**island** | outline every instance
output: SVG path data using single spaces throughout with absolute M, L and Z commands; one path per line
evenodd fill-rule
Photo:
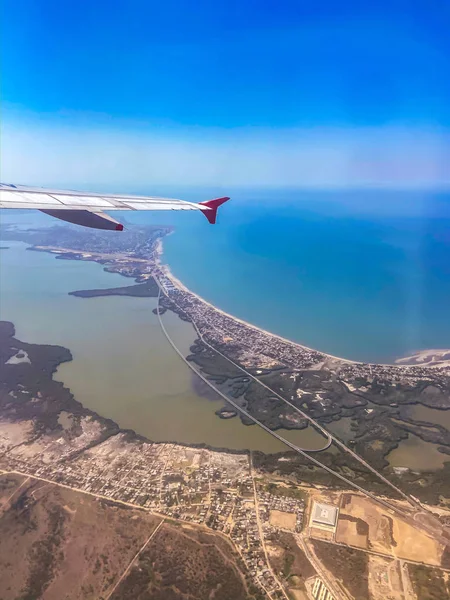
M 122 296 L 145 297 L 158 297 L 159 288 L 153 278 L 148 278 L 145 283 L 115 288 L 96 289 L 86 290 L 79 290 L 70 292 L 70 295 L 77 297 L 86 298 L 110 296 Z

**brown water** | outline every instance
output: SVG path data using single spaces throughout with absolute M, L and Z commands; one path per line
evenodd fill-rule
M 335 421 L 330 424 L 326 424 L 325 428 L 338 437 L 338 438 L 347 443 L 347 442 L 355 437 L 351 429 L 352 417 L 342 417 L 339 421 Z
M 430 408 L 422 405 L 416 405 L 411 408 L 409 414 L 411 419 L 419 421 L 425 421 L 429 423 L 441 425 L 450 431 L 450 410 L 442 410 Z
M 72 427 L 73 421 L 73 417 L 70 412 L 69 414 L 67 411 L 62 411 L 58 416 L 58 422 L 63 428 L 64 429 L 69 429 Z
M 175 441 L 183 443 L 204 443 L 217 447 L 275 452 L 285 450 L 286 446 L 256 425 L 246 426 L 237 418 L 222 421 L 214 413 L 223 403 L 209 400 L 194 392 L 192 386 L 193 374 L 167 342 L 152 311 L 156 304 L 156 298 L 111 297 L 84 299 L 67 295 L 72 290 L 120 286 L 134 283 L 116 274 L 105 273 L 100 265 L 88 262 L 57 260 L 50 254 L 27 251 L 24 244 L 8 243 L 11 249 L 3 251 L 0 258 L 0 319 L 14 321 L 17 336 L 27 342 L 58 344 L 70 349 L 75 360 L 59 367 L 56 377 L 71 389 L 78 401 L 103 416 L 111 418 L 124 428 L 130 428 L 154 441 Z M 192 326 L 168 311 L 164 316 L 164 323 L 179 348 L 186 352 L 196 336 Z M 277 431 L 298 446 L 314 449 L 325 445 L 322 436 L 310 428 L 302 431 Z
M 410 433 L 408 439 L 402 441 L 397 448 L 392 451 L 387 457 L 391 466 L 404 467 L 408 467 L 414 470 L 422 470 L 437 469 L 441 468 L 446 461 L 450 461 L 450 456 L 442 453 L 438 451 L 438 446 L 422 440 L 417 436 Z
M 426 442 L 417 436 L 410 433 L 408 438 L 400 443 L 398 448 L 392 451 L 387 458 L 391 466 L 403 466 L 418 470 L 433 469 L 437 469 L 443 466 L 444 462 L 450 461 L 450 456 L 442 453 L 437 450 L 439 445 Z M 440 424 L 450 430 L 450 410 L 447 411 L 434 409 L 421 405 L 414 405 L 408 409 L 410 418 L 420 421 L 425 421 L 431 424 Z

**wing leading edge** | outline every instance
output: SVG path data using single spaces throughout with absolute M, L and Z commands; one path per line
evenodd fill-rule
M 0 208 L 19 209 L 36 209 L 57 218 L 76 224 L 99 229 L 122 230 L 124 226 L 104 212 L 119 210 L 131 211 L 172 210 L 196 210 L 202 212 L 212 225 L 216 222 L 217 209 L 220 205 L 229 200 L 229 196 L 198 203 L 193 203 L 181 200 L 147 196 L 133 196 L 104 194 L 35 188 L 5 184 L 0 184 Z

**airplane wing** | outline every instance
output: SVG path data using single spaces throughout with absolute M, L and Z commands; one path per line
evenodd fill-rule
M 201 211 L 211 224 L 215 224 L 218 207 L 230 198 L 224 197 L 198 203 L 194 203 L 181 200 L 147 196 L 135 196 L 91 193 L 62 190 L 55 190 L 0 183 L 0 208 L 19 209 L 37 209 L 44 213 L 68 222 L 99 229 L 123 230 L 123 225 L 109 215 L 104 211 L 124 210 L 128 211 L 175 210 L 194 210 Z

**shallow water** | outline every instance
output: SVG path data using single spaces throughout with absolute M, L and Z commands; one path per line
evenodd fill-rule
M 109 297 L 85 299 L 69 296 L 68 292 L 78 289 L 103 288 L 132 284 L 132 280 L 106 272 L 98 264 L 80 261 L 56 260 L 54 255 L 26 250 L 26 244 L 8 242 L 9 250 L 3 250 L 0 259 L 0 319 L 14 322 L 17 337 L 31 343 L 57 344 L 70 348 L 74 360 L 60 366 L 55 377 L 68 386 L 83 405 L 115 421 L 123 428 L 130 428 L 154 441 L 175 441 L 185 443 L 205 443 L 216 447 L 259 450 L 266 452 L 283 451 L 286 446 L 256 426 L 244 426 L 238 418 L 222 421 L 214 413 L 223 404 L 201 396 L 193 390 L 192 380 L 195 376 L 168 344 L 152 311 L 157 304 L 154 298 Z M 168 331 L 182 351 L 187 353 L 195 335 L 193 327 L 168 311 L 163 318 Z M 279 432 L 296 444 L 310 448 L 323 447 L 323 438 L 309 427 L 306 431 Z
M 450 456 L 442 453 L 438 451 L 438 445 L 423 441 L 417 436 L 409 433 L 409 437 L 401 442 L 398 447 L 391 452 L 386 457 L 392 467 L 408 467 L 413 470 L 432 470 L 441 468 L 446 461 L 450 461 Z
M 450 431 L 450 410 L 442 410 L 430 408 L 422 405 L 416 405 L 412 407 L 409 414 L 411 419 L 419 421 L 424 421 L 428 423 L 437 424 L 441 425 Z

